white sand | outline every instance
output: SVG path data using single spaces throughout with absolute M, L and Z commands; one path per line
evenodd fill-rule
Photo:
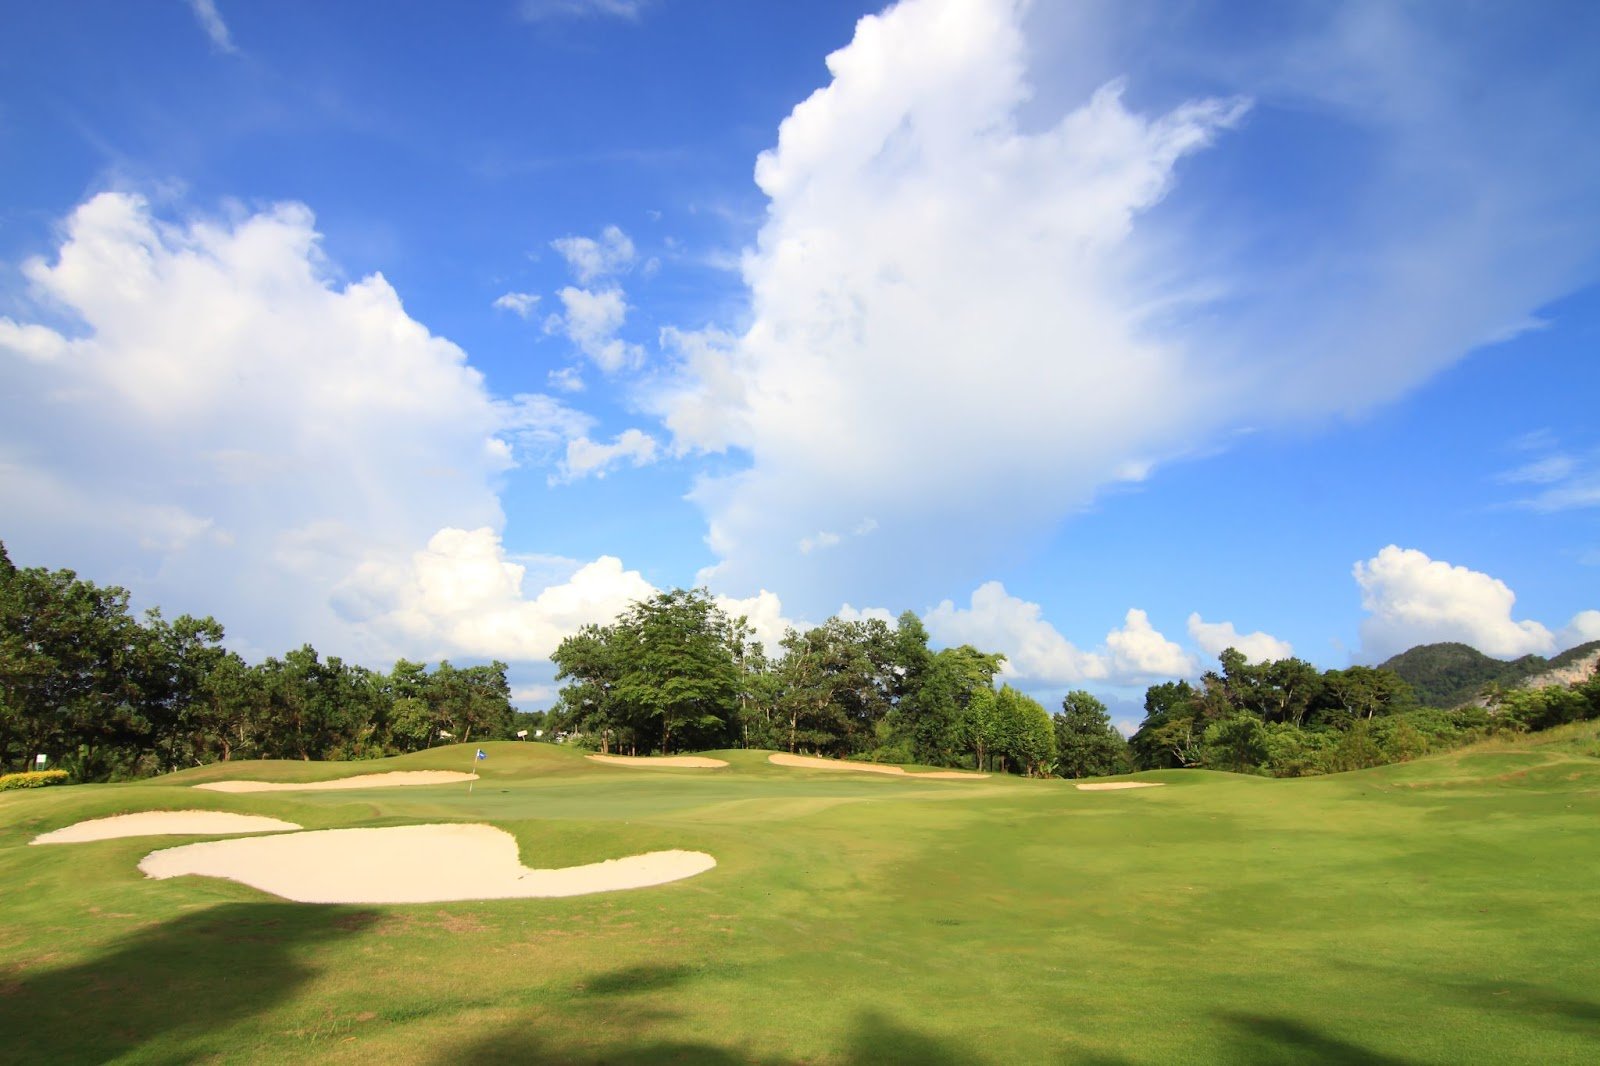
M 290 831 L 299 830 L 301 826 L 269 817 L 210 811 L 193 810 L 189 811 L 156 811 L 127 814 L 84 821 L 36 837 L 30 844 L 64 844 L 153 835 L 214 835 Z
M 730 765 L 725 761 L 709 757 L 697 756 L 636 757 L 613 755 L 592 754 L 585 757 L 591 761 L 612 765 L 639 767 L 670 767 L 721 768 Z
M 693 876 L 715 867 L 715 859 L 705 853 L 676 850 L 656 852 L 563 869 L 538 870 L 522 867 L 515 837 L 489 825 L 438 824 L 400 827 L 328 830 L 193 844 L 152 852 L 138 866 L 146 875 L 159 879 L 193 874 L 231 879 L 290 900 L 309 903 L 378 904 L 569 896 L 659 885 Z
M 776 765 L 798 768 L 853 771 L 884 774 L 925 779 L 980 780 L 986 778 L 988 774 L 948 771 L 908 772 L 899 766 L 854 762 L 818 757 L 776 753 L 769 756 L 769 762 Z
M 1103 791 L 1158 787 L 1162 786 L 1164 782 L 1143 782 L 1124 781 L 1116 782 L 1080 783 L 1075 786 L 1078 790 L 1089 791 Z
M 312 791 L 379 788 L 429 785 L 477 780 L 476 774 L 453 771 L 425 771 L 404 771 L 363 775 L 317 782 L 293 783 L 281 783 L 241 780 L 228 780 L 198 784 L 193 788 L 212 791 L 234 793 Z

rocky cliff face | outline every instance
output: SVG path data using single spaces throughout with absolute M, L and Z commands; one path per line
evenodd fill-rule
M 1600 647 L 1596 647 L 1564 663 L 1553 662 L 1551 669 L 1532 676 L 1521 682 L 1515 687 L 1535 689 L 1559 685 L 1563 686 L 1585 681 L 1593 676 L 1600 661 Z M 1583 649 L 1572 649 L 1579 652 Z

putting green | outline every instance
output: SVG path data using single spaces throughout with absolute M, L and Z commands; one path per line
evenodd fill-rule
M 1282 782 L 1187 770 L 1138 776 L 1167 787 L 1080 793 L 1071 782 L 992 777 L 957 785 L 902 775 L 800 772 L 766 763 L 767 752 L 705 752 L 730 764 L 717 772 L 623 773 L 552 745 L 492 743 L 474 787 L 207 795 L 208 807 L 292 821 L 312 830 L 460 823 L 491 824 L 515 837 L 522 866 L 546 870 L 671 849 L 715 855 L 717 867 L 684 880 L 635 891 L 566 898 L 367 906 L 294 904 L 215 877 L 146 878 L 137 868 L 153 844 L 132 838 L 58 849 L 26 846 L 36 835 L 92 818 L 192 804 L 196 782 L 235 779 L 309 782 L 368 772 L 464 769 L 473 752 L 461 746 L 356 766 L 274 762 L 212 766 L 138 784 L 64 787 L 0 795 L 0 1031 L 14 1035 L 4 1054 L 21 1061 L 515 1062 L 1175 1062 L 1586 1063 L 1600 1059 L 1600 996 L 1593 976 L 1600 947 L 1600 742 L 1592 725 L 1536 744 L 1480 749 L 1375 771 Z

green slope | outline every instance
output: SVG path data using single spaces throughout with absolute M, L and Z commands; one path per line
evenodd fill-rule
M 1600 1060 L 1600 1002 L 1592 963 L 1600 946 L 1600 739 L 1591 724 L 1354 774 L 1281 781 L 1184 770 L 1142 775 L 1166 787 L 1091 794 L 1060 781 L 944 782 L 771 767 L 759 752 L 729 752 L 727 770 L 605 768 L 548 745 L 491 744 L 476 786 L 266 795 L 199 794 L 183 786 L 220 772 L 214 767 L 149 782 L 0 794 L 0 1024 L 7 1062 L 239 1062 L 1176 1063 L 1585 1063 Z M 134 864 L 169 838 L 30 848 L 32 834 L 102 813 L 195 806 L 271 814 L 314 827 L 462 820 L 493 822 L 516 834 L 528 864 L 563 864 L 673 845 L 710 851 L 720 864 L 706 875 L 660 888 L 571 899 L 376 907 L 292 905 L 224 880 L 145 881 Z M 389 769 L 458 768 L 470 749 L 443 749 L 374 764 L 237 764 L 228 775 L 297 779 Z

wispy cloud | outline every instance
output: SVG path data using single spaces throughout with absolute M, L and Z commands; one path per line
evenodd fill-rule
M 630 428 L 621 433 L 610 444 L 594 441 L 583 435 L 568 442 L 565 459 L 557 473 L 548 479 L 551 485 L 575 481 L 588 476 L 603 478 L 609 470 L 625 462 L 637 467 L 653 464 L 658 458 L 657 442 L 651 436 L 635 428 Z
M 230 31 L 217 9 L 214 0 L 187 0 L 190 7 L 216 49 L 227 54 L 237 54 L 239 50 L 232 41 Z
M 1592 507 L 1600 507 L 1600 469 L 1558 486 L 1553 487 L 1530 498 L 1519 502 L 1519 506 L 1541 513 L 1547 513 Z
M 627 21 L 637 21 L 642 13 L 649 5 L 649 0 L 522 0 L 519 10 L 522 17 L 529 22 L 566 19 L 612 18 Z
M 1555 454 L 1523 465 L 1496 475 L 1495 481 L 1508 484 L 1549 484 L 1560 481 L 1570 476 L 1576 468 L 1576 462 L 1571 456 L 1564 454 Z
M 563 256 L 575 278 L 586 287 L 566 286 L 557 293 L 564 311 L 546 316 L 545 332 L 564 334 L 586 356 L 608 373 L 639 366 L 645 356 L 642 348 L 617 336 L 631 307 L 616 277 L 631 270 L 638 254 L 632 241 L 618 226 L 606 226 L 599 240 L 571 235 L 552 241 L 550 246 Z
M 1576 454 L 1562 447 L 1560 441 L 1547 430 L 1516 439 L 1511 446 L 1517 450 L 1531 453 L 1546 452 L 1517 467 L 1496 474 L 1493 480 L 1503 484 L 1537 486 L 1539 491 L 1515 501 L 1510 506 L 1542 513 L 1549 513 L 1600 506 L 1600 451 L 1593 449 Z
M 608 225 L 603 231 L 599 240 L 578 236 L 563 237 L 552 241 L 551 245 L 567 262 L 574 275 L 581 284 L 588 284 L 598 279 L 613 276 L 628 271 L 637 257 L 635 246 L 625 232 L 615 225 Z

